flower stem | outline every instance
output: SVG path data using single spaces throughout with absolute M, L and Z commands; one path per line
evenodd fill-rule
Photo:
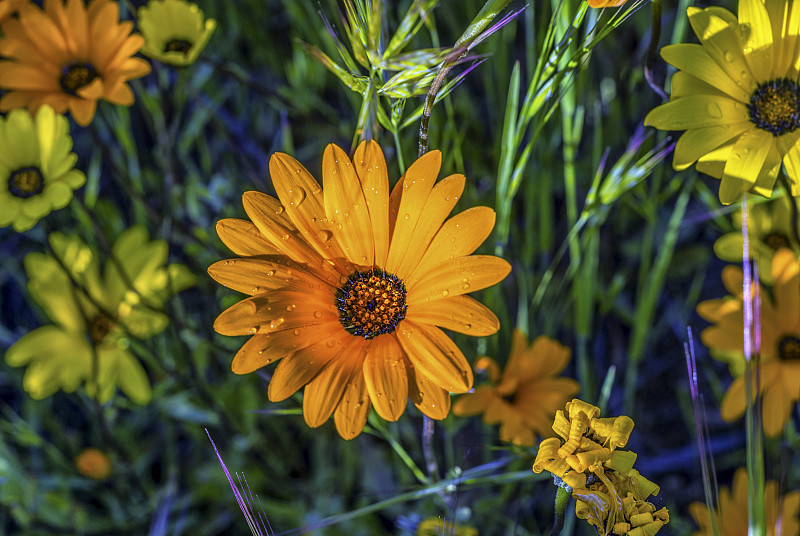
M 570 496 L 570 492 L 562 485 L 557 486 L 557 491 L 555 499 L 555 512 L 553 529 L 550 534 L 553 536 L 559 535 L 562 530 L 564 525 L 566 511 Z

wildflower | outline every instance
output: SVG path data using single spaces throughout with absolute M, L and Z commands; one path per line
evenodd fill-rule
M 147 5 L 138 9 L 138 25 L 145 39 L 141 52 L 149 57 L 174 66 L 186 66 L 194 63 L 208 42 L 216 26 L 216 21 L 212 19 L 204 20 L 203 13 L 196 4 L 183 0 L 150 0 Z
M 325 150 L 322 163 L 325 191 L 301 164 L 288 155 L 277 153 L 270 158 L 269 169 L 280 200 L 258 192 L 245 192 L 243 205 L 252 222 L 227 218 L 216 225 L 221 240 L 242 259 L 220 261 L 209 268 L 210 275 L 220 283 L 251 296 L 221 313 L 213 326 L 222 335 L 253 335 L 233 359 L 232 370 L 243 375 L 282 358 L 269 383 L 269 399 L 282 401 L 305 385 L 303 411 L 306 424 L 317 428 L 333 414 L 338 432 L 346 439 L 360 434 L 372 404 L 382 418 L 395 422 L 405 410 L 407 397 L 430 418 L 443 419 L 450 410 L 449 392 L 463 393 L 471 388 L 473 379 L 469 364 L 453 342 L 439 327 L 475 336 L 494 334 L 500 326 L 495 314 L 466 294 L 500 282 L 510 271 L 510 265 L 499 257 L 470 255 L 490 234 L 496 215 L 487 207 L 471 208 L 445 221 L 461 194 L 466 178 L 453 174 L 434 185 L 441 163 L 441 154 L 434 150 L 413 163 L 389 195 L 387 169 L 382 152 L 376 142 L 364 142 L 356 150 L 353 163 L 339 147 L 331 144 Z
M 101 277 L 97 254 L 78 238 L 55 232 L 48 236 L 54 256 L 32 252 L 25 257 L 24 263 L 29 279 L 28 287 L 31 294 L 55 324 L 38 328 L 19 339 L 6 353 L 6 360 L 10 366 L 28 366 L 23 381 L 24 388 L 34 399 L 42 399 L 61 389 L 67 392 L 75 391 L 85 380 L 88 394 L 102 402 L 108 401 L 118 385 L 135 403 L 144 404 L 150 400 L 151 391 L 146 372 L 129 349 L 131 336 L 143 339 L 165 330 L 170 318 L 159 310 L 169 295 L 193 284 L 194 277 L 184 266 L 176 264 L 165 266 L 168 246 L 162 240 L 150 241 L 145 228 L 137 227 L 125 231 L 117 239 L 112 249 L 113 259 L 107 262 Z
M 104 99 L 117 105 L 130 106 L 135 100 L 127 81 L 149 74 L 150 66 L 144 59 L 130 57 L 145 43 L 140 35 L 130 35 L 133 24 L 129 21 L 119 22 L 119 8 L 117 3 L 109 0 L 92 0 L 87 9 L 80 0 L 44 0 L 44 11 L 31 2 L 21 7 L 18 20 L 10 20 L 3 24 L 4 37 L 0 41 L 0 55 L 8 58 L 0 62 L 0 87 L 9 90 L 0 100 L 0 112 L 26 106 L 33 114 L 44 104 L 50 104 L 59 114 L 68 111 L 80 126 L 87 126 L 94 117 L 98 99 Z
M 748 532 L 749 507 L 747 485 L 748 481 L 746 468 L 739 468 L 734 475 L 733 485 L 730 490 L 726 487 L 722 487 L 719 494 L 719 509 L 714 511 L 716 523 L 724 536 L 746 536 Z M 797 515 L 800 508 L 800 493 L 793 491 L 780 498 L 778 494 L 777 483 L 773 481 L 767 481 L 764 490 L 764 510 L 766 514 L 766 536 L 795 536 L 800 534 L 800 520 Z M 712 531 L 709 509 L 704 503 L 694 502 L 688 508 L 699 529 L 692 536 L 712 536 Z
M 498 384 L 498 366 L 490 357 L 480 359 L 475 369 L 488 369 L 492 385 L 477 387 L 475 392 L 463 395 L 454 403 L 453 412 L 457 415 L 466 416 L 483 413 L 483 420 L 488 424 L 501 424 L 500 438 L 518 445 L 533 446 L 536 442 L 535 436 L 553 436 L 550 426 L 552 415 L 578 392 L 580 387 L 576 380 L 556 376 L 569 364 L 570 350 L 556 341 L 540 335 L 529 347 L 525 334 L 519 330 L 514 330 L 510 359 Z
M 31 0 L 0 0 L 0 24 L 4 23 L 8 19 L 18 12 L 18 11 L 22 5 L 28 4 Z
M 748 239 L 750 256 L 758 262 L 759 277 L 766 284 L 772 284 L 771 268 L 773 255 L 779 248 L 790 248 L 796 255 L 800 255 L 800 246 L 796 239 L 796 232 L 792 227 L 792 204 L 798 204 L 797 200 L 785 195 L 769 201 L 753 203 L 748 201 Z M 714 250 L 718 257 L 725 261 L 741 263 L 743 247 L 742 224 L 742 211 L 738 210 L 733 213 L 733 221 L 736 231 L 725 234 L 714 243 Z
M 771 268 L 774 286 L 771 299 L 765 291 L 759 289 L 760 301 L 760 392 L 763 396 L 763 425 L 765 434 L 772 437 L 777 435 L 788 420 L 793 406 L 800 396 L 800 265 L 792 252 L 787 249 L 779 249 L 773 256 Z M 732 373 L 739 375 L 730 387 L 722 402 L 721 410 L 723 419 L 730 422 L 739 419 L 745 411 L 745 388 L 743 334 L 743 283 L 741 269 L 730 265 L 723 270 L 722 277 L 725 286 L 732 296 L 701 302 L 697 308 L 699 315 L 715 324 L 701 332 L 702 342 L 712 350 L 712 356 L 733 361 Z
M 678 44 L 665 47 L 660 51 L 663 58 L 678 69 L 672 79 L 671 101 L 652 110 L 645 119 L 645 124 L 664 130 L 686 130 L 677 143 L 672 164 L 677 171 L 696 164 L 698 170 L 721 180 L 719 196 L 722 203 L 729 204 L 748 191 L 770 197 L 782 160 L 791 183 L 792 195 L 800 195 L 800 148 L 797 143 L 800 132 L 800 87 L 797 82 L 799 58 L 795 45 L 800 27 L 795 23 L 796 9 L 795 3 L 741 0 L 738 17 L 717 6 L 704 9 L 690 6 L 687 10 L 690 22 L 701 44 Z
M 429 517 L 420 522 L 416 531 L 417 536 L 437 536 L 441 535 L 456 536 L 477 536 L 478 532 L 475 528 L 461 524 L 445 521 L 438 517 Z
M 33 119 L 25 109 L 14 110 L 0 120 L 0 177 L 0 227 L 12 225 L 16 231 L 21 232 L 33 227 L 39 220 L 53 210 L 65 207 L 72 198 L 74 189 L 81 187 L 85 182 L 85 175 L 74 167 L 78 157 L 71 152 L 72 144 L 68 122 L 64 116 L 55 114 L 50 106 L 41 106 Z
M 85 448 L 78 456 L 75 460 L 76 467 L 81 474 L 89 478 L 97 480 L 104 480 L 110 476 L 112 468 L 111 461 L 107 454 L 101 450 L 96 448 Z
M 635 452 L 619 450 L 627 444 L 634 425 L 630 417 L 599 418 L 599 408 L 578 399 L 574 399 L 566 405 L 567 415 L 561 410 L 557 411 L 553 429 L 561 438 L 549 438 L 541 442 L 533 467 L 535 474 L 548 469 L 560 484 L 568 489 L 576 500 L 576 516 L 594 526 L 599 535 L 653 536 L 670 520 L 666 507 L 656 511 L 655 506 L 646 500 L 649 496 L 659 494 L 660 488 L 632 468 L 637 457 Z

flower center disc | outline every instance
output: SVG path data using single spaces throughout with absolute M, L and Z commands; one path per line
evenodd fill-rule
M 98 75 L 97 71 L 92 64 L 85 62 L 75 62 L 67 65 L 62 68 L 62 75 L 60 80 L 60 84 L 63 90 L 70 95 L 77 96 L 77 91 L 81 88 L 91 83 Z
M 88 330 L 89 336 L 92 342 L 95 346 L 99 345 L 114 327 L 115 325 L 114 321 L 103 313 L 99 313 L 88 321 Z
M 348 333 L 370 339 L 382 334 L 392 333 L 405 317 L 407 308 L 406 301 L 407 292 L 402 280 L 377 268 L 367 272 L 357 272 L 351 275 L 337 293 L 337 304 L 340 322 Z
M 188 53 L 192 46 L 192 43 L 187 40 L 179 39 L 173 39 L 166 43 L 164 48 L 164 52 L 180 52 L 186 54 Z
M 12 172 L 8 181 L 8 188 L 10 193 L 15 196 L 24 199 L 29 198 L 42 192 L 44 183 L 41 173 L 38 168 L 32 167 L 25 167 Z
M 757 127 L 778 136 L 794 131 L 800 126 L 800 89 L 796 83 L 788 79 L 780 79 L 764 83 L 759 86 L 751 97 L 748 107 L 751 121 Z
M 784 361 L 800 360 L 800 338 L 790 335 L 786 335 L 779 340 L 778 347 L 778 355 L 781 360 Z
M 763 238 L 763 241 L 767 246 L 776 251 L 781 248 L 790 248 L 790 242 L 788 238 L 784 234 L 776 232 L 772 232 L 767 235 Z

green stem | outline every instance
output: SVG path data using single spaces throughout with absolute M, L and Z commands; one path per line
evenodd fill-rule
M 551 535 L 555 536 L 561 533 L 564 525 L 566 514 L 566 510 L 569 503 L 570 495 L 566 488 L 559 485 L 557 487 L 557 491 L 555 499 L 555 515 L 553 528 L 551 532 Z

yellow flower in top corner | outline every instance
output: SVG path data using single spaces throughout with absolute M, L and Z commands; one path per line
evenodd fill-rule
M 443 535 L 454 536 L 477 536 L 478 532 L 475 528 L 461 524 L 453 523 L 437 517 L 431 517 L 425 519 L 419 523 L 416 534 L 419 536 L 439 536 Z
M 671 101 L 650 111 L 644 123 L 663 130 L 686 130 L 675 146 L 673 165 L 677 171 L 696 163 L 697 170 L 722 180 L 718 196 L 723 204 L 733 203 L 746 191 L 770 197 L 782 161 L 789 178 L 793 196 L 800 195 L 800 147 L 797 142 L 800 135 L 800 88 L 798 84 L 800 22 L 800 3 L 793 1 L 740 0 L 738 17 L 721 7 L 688 7 L 689 20 L 701 44 L 677 44 L 664 47 L 661 52 L 663 58 L 678 69 L 672 79 Z
M 22 387 L 35 399 L 42 399 L 61 389 L 67 392 L 75 391 L 85 380 L 88 394 L 102 402 L 109 401 L 118 385 L 135 403 L 144 404 L 150 400 L 151 390 L 147 375 L 138 360 L 129 350 L 129 337 L 147 338 L 164 330 L 170 320 L 160 309 L 170 295 L 194 284 L 194 277 L 184 265 L 175 264 L 167 265 L 167 245 L 163 240 L 150 241 L 144 227 L 134 227 L 120 234 L 112 248 L 113 260 L 108 260 L 101 275 L 97 254 L 77 237 L 70 237 L 57 232 L 48 236 L 54 256 L 32 252 L 25 257 L 24 263 L 29 279 L 28 288 L 33 298 L 56 324 L 38 328 L 19 339 L 5 354 L 9 365 L 16 367 L 27 365 Z
M 252 221 L 227 219 L 217 224 L 219 237 L 240 259 L 220 261 L 209 268 L 210 275 L 220 283 L 250 296 L 220 314 L 213 327 L 222 335 L 253 335 L 232 360 L 233 372 L 244 374 L 281 359 L 270 381 L 268 395 L 272 401 L 285 400 L 304 385 L 303 412 L 307 425 L 317 428 L 333 414 L 337 430 L 347 440 L 360 434 L 372 405 L 383 419 L 395 422 L 405 410 L 407 397 L 430 418 L 445 419 L 450 409 L 449 392 L 464 393 L 472 387 L 472 371 L 462 352 L 440 328 L 476 336 L 492 335 L 500 328 L 495 314 L 467 294 L 500 282 L 510 271 L 510 264 L 494 256 L 471 255 L 490 233 L 496 216 L 489 207 L 474 207 L 447 219 L 464 189 L 464 175 L 452 175 L 436 183 L 442 153 L 432 150 L 412 164 L 390 193 L 386 163 L 380 147 L 373 141 L 360 144 L 352 161 L 343 150 L 332 144 L 325 148 L 322 165 L 324 190 L 301 164 L 286 154 L 276 153 L 270 158 L 269 169 L 279 200 L 258 192 L 245 192 L 242 204 Z
M 766 435 L 772 437 L 778 435 L 790 417 L 794 404 L 800 397 L 800 263 L 790 250 L 783 248 L 774 253 L 771 270 L 774 285 L 771 300 L 768 293 L 759 287 L 760 303 L 760 382 L 760 392 L 763 397 L 763 427 Z M 715 324 L 701 332 L 702 342 L 712 350 L 712 356 L 727 360 L 734 360 L 731 364 L 731 372 L 738 376 L 730 387 L 722 402 L 721 411 L 723 419 L 730 422 L 738 419 L 745 413 L 745 364 L 743 338 L 743 276 L 739 267 L 729 266 L 723 270 L 722 278 L 726 288 L 732 295 L 725 298 L 705 301 L 698 304 L 697 311 L 703 318 Z
M 10 20 L 3 24 L 4 37 L 0 39 L 0 55 L 6 58 L 0 62 L 0 87 L 9 91 L 0 98 L 0 112 L 26 106 L 33 114 L 44 104 L 51 105 L 59 114 L 68 111 L 80 126 L 87 126 L 94 117 L 98 100 L 103 99 L 118 105 L 129 106 L 134 103 L 134 96 L 127 82 L 150 72 L 150 66 L 144 59 L 131 57 L 140 49 L 145 40 L 139 35 L 131 35 L 133 24 L 129 21 L 119 22 L 119 5 L 111 0 L 91 0 L 87 8 L 80 0 L 44 0 L 44 11 L 32 3 L 21 7 L 18 20 Z
M 529 347 L 526 335 L 521 331 L 515 328 L 512 342 L 511 353 L 502 378 L 498 378 L 498 368 L 494 360 L 487 357 L 480 359 L 475 369 L 488 369 L 492 385 L 477 387 L 474 393 L 465 394 L 458 398 L 453 407 L 454 414 L 464 416 L 482 413 L 484 422 L 488 424 L 500 424 L 500 438 L 518 445 L 533 446 L 536 442 L 536 435 L 547 437 L 554 435 L 551 428 L 553 414 L 576 394 L 580 389 L 579 383 L 570 378 L 558 377 L 570 360 L 570 350 L 556 341 L 540 335 Z
M 216 21 L 212 19 L 204 20 L 203 13 L 196 4 L 183 0 L 150 0 L 147 5 L 138 9 L 138 25 L 145 39 L 141 52 L 149 57 L 174 66 L 186 66 L 194 63 L 208 42 L 216 26 Z
M 16 231 L 21 232 L 31 228 L 43 217 L 53 210 L 65 207 L 73 198 L 73 190 L 82 186 L 86 179 L 82 172 L 73 168 L 78 158 L 73 152 L 68 122 L 64 116 L 55 114 L 52 108 L 46 105 L 39 109 L 34 119 L 25 109 L 12 110 L 5 118 L 0 118 L 0 189 L 0 227 L 12 225 Z
M 21 6 L 28 4 L 31 0 L 0 0 L 0 26 L 8 19 L 18 12 Z
M 750 257 L 758 261 L 759 279 L 766 284 L 772 284 L 771 266 L 774 253 L 781 248 L 790 248 L 796 256 L 800 254 L 800 246 L 795 237 L 796 233 L 792 228 L 793 211 L 792 204 L 797 204 L 799 200 L 783 195 L 772 200 L 767 201 L 753 202 L 754 197 L 748 200 L 748 234 Z M 742 219 L 742 211 L 739 209 L 733 213 L 734 227 L 739 230 L 725 234 L 714 243 L 714 251 L 721 260 L 741 263 L 743 250 Z
M 714 513 L 717 526 L 725 536 L 748 536 L 749 509 L 747 485 L 748 481 L 746 468 L 739 468 L 735 474 L 731 490 L 723 486 L 720 490 L 718 500 L 718 509 Z M 764 508 L 766 515 L 766 536 L 800 536 L 800 520 L 797 515 L 800 510 L 800 493 L 793 491 L 780 498 L 778 494 L 778 487 L 775 481 L 769 480 L 764 489 Z M 692 536 L 712 536 L 712 530 L 709 509 L 704 503 L 695 502 L 690 505 L 690 512 L 699 528 Z

